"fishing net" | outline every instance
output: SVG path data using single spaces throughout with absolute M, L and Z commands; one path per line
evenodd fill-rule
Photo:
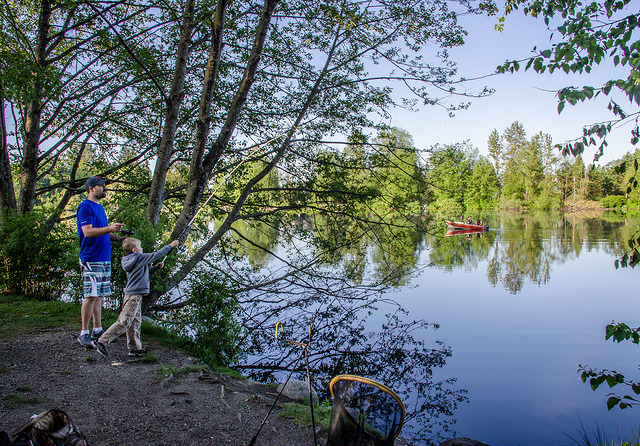
M 404 421 L 405 411 L 403 403 L 395 392 L 386 386 L 370 379 L 352 375 L 339 375 L 331 380 L 329 387 L 333 400 L 327 446 L 389 446 L 394 444 L 395 438 L 399 435 Z

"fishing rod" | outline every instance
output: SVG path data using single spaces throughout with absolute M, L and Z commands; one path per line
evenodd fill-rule
M 191 227 L 200 212 L 208 203 L 218 190 L 221 187 L 226 184 L 227 181 L 234 172 L 248 160 L 250 159 L 251 155 L 261 147 L 268 144 L 294 130 L 294 127 L 262 143 L 258 144 L 247 154 L 246 158 L 237 165 L 224 177 L 220 183 L 211 193 L 205 202 L 198 208 L 196 212 L 187 224 L 177 239 L 179 243 L 177 250 L 181 253 L 185 251 L 184 243 L 186 240 L 187 233 Z
M 307 349 L 311 342 L 311 324 L 308 324 L 308 342 L 306 343 L 299 342 L 288 339 L 285 340 L 291 344 L 302 348 L 305 354 L 309 396 L 312 420 L 312 425 L 314 441 L 313 445 L 317 446 L 317 437 L 316 433 L 315 422 L 311 384 L 310 377 L 310 370 L 309 366 L 308 353 Z M 263 427 L 290 379 L 296 368 L 292 368 L 280 391 L 277 395 L 270 408 L 263 420 L 256 433 L 250 442 L 248 446 L 254 446 L 255 443 Z M 281 328 L 284 335 L 284 326 L 281 322 L 277 322 L 275 330 L 275 338 L 278 339 L 279 328 Z

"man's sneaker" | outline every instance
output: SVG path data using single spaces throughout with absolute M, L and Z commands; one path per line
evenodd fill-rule
M 92 340 L 90 335 L 88 334 L 84 334 L 79 336 L 77 340 L 80 345 L 86 348 L 92 348 Z
M 91 337 L 92 340 L 96 340 L 100 338 L 101 335 L 105 333 L 105 330 L 101 329 L 98 332 L 94 331 L 92 332 Z
M 139 350 L 129 350 L 128 355 L 130 357 L 139 357 L 143 355 L 148 353 L 146 349 L 144 348 L 143 348 Z
M 91 343 L 98 353 L 102 356 L 106 357 L 108 354 L 106 348 L 106 346 L 102 343 L 96 340 L 95 340 L 91 342 Z

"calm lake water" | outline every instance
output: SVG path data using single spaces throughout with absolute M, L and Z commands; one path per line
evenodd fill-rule
M 416 241 L 413 264 L 406 269 L 412 278 L 387 295 L 409 312 L 406 317 L 439 324 L 434 336 L 452 349 L 444 367 L 433 369 L 437 379 L 457 378 L 456 388 L 468 390 L 469 403 L 461 403 L 453 415 L 455 436 L 470 437 L 491 445 L 571 445 L 584 431 L 595 444 L 594 431 L 600 430 L 611 440 L 622 434 L 628 440 L 637 438 L 640 422 L 640 408 L 606 410 L 607 384 L 594 391 L 579 379 L 579 364 L 598 369 L 615 370 L 634 380 L 638 380 L 639 347 L 631 342 L 617 343 L 605 340 L 605 326 L 613 321 L 626 323 L 632 327 L 640 326 L 640 268 L 614 268 L 614 260 L 622 255 L 628 239 L 638 228 L 638 217 L 627 218 L 616 213 L 597 216 L 487 215 L 482 216 L 491 229 L 481 237 L 447 236 L 445 223 Z M 374 327 L 384 321 L 382 308 L 378 314 L 373 314 L 367 323 Z M 405 435 L 418 428 L 410 424 L 405 429 Z M 613 388 L 618 393 L 626 392 L 626 388 Z
M 504 220 L 493 216 L 488 222 L 492 229 L 480 239 L 461 236 L 432 240 L 420 256 L 435 263 L 393 297 L 414 317 L 439 323 L 438 337 L 452 347 L 453 355 L 437 373 L 458 378 L 457 385 L 468 390 L 469 403 L 461 405 L 455 415 L 457 423 L 453 428 L 460 434 L 493 445 L 556 445 L 575 444 L 568 436 L 579 439 L 580 422 L 594 442 L 593 430 L 600 428 L 613 440 L 620 431 L 629 440 L 640 425 L 640 408 L 607 410 L 606 401 L 609 391 L 606 385 L 594 392 L 578 378 L 579 363 L 599 369 L 615 370 L 634 380 L 638 380 L 639 347 L 629 342 L 618 344 L 605 340 L 605 326 L 613 320 L 635 327 L 640 326 L 640 269 L 614 268 L 614 261 L 621 251 L 617 244 L 626 244 L 625 234 L 638 228 L 637 216 L 632 222 L 617 218 L 536 219 L 530 216 Z M 438 255 L 438 246 L 443 243 L 458 245 L 468 255 L 454 266 Z

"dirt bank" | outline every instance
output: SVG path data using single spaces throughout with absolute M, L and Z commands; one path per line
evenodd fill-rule
M 0 342 L 0 394 L 3 403 L 0 409 L 0 430 L 11 432 L 27 421 L 31 415 L 53 408 L 65 410 L 85 434 L 90 443 L 95 446 L 118 445 L 160 445 L 181 446 L 230 445 L 237 446 L 248 445 L 264 418 L 275 396 L 274 388 L 221 375 L 208 375 L 197 368 L 194 358 L 181 351 L 174 350 L 152 343 L 146 345 L 159 357 L 156 363 L 129 360 L 124 339 L 120 339 L 109 346 L 109 356 L 104 358 L 79 346 L 76 341 L 77 334 L 67 329 L 39 332 Z M 311 427 L 303 428 L 279 416 L 280 405 L 270 416 L 255 445 L 284 446 L 302 446 L 314 443 Z M 175 371 L 172 377 L 159 381 L 159 371 Z

